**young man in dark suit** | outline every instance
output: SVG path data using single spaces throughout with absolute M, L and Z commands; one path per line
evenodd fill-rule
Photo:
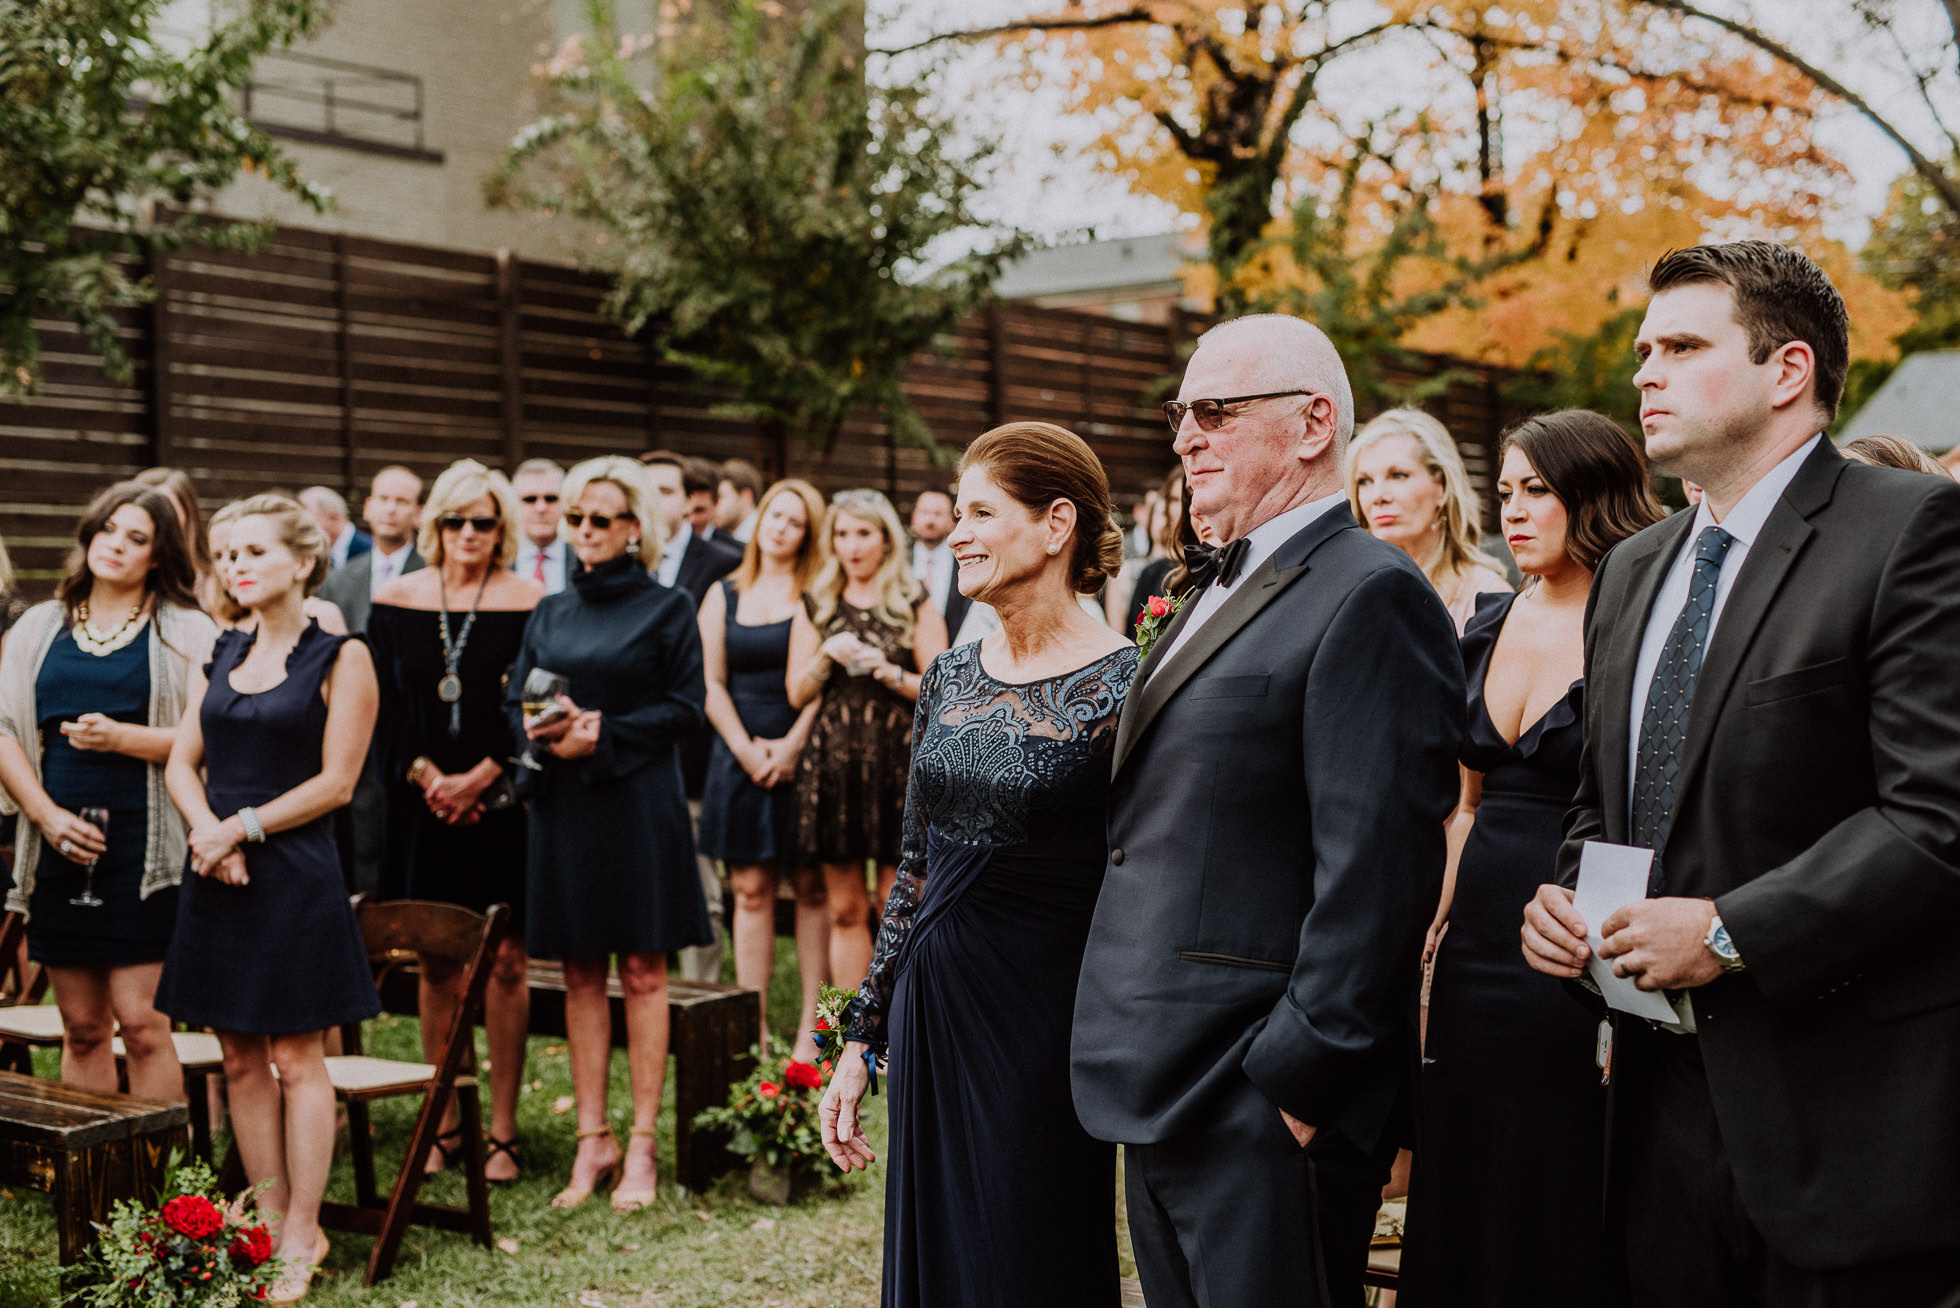
M 1614 1016 L 1612 1200 L 1637 1305 L 1667 1308 L 1949 1305 L 1960 1292 L 1960 956 L 1951 933 L 1960 916 L 1960 487 L 1947 480 L 1844 460 L 1822 432 L 1835 416 L 1848 364 L 1847 310 L 1824 272 L 1800 254 L 1760 241 L 1672 251 L 1649 274 L 1653 296 L 1637 341 L 1642 424 L 1653 464 L 1702 487 L 1701 504 L 1620 544 L 1597 571 L 1587 626 L 1586 758 L 1555 886 L 1544 886 L 1525 911 L 1523 947 L 1534 968 L 1576 978 L 1588 952 L 1572 893 L 1587 840 L 1653 849 L 1650 896 L 1595 923 L 1615 972 L 1675 997 L 1679 1030 Z
M 1380 1192 L 1401 1137 L 1393 1126 L 1413 1072 L 1421 944 L 1441 892 L 1445 820 L 1456 802 L 1465 687 L 1453 624 L 1433 589 L 1408 556 L 1361 531 L 1344 501 L 1339 464 L 1353 424 L 1353 398 L 1341 360 L 1325 336 L 1302 320 L 1265 314 L 1213 328 L 1193 355 L 1170 415 L 1197 511 L 1228 541 L 1212 581 L 1193 594 L 1148 652 L 1118 723 L 1108 831 L 1112 847 L 1080 977 L 1072 1045 L 1072 1094 L 1081 1121 L 1095 1137 L 1125 1144 L 1127 1205 L 1139 1274 L 1151 1308 L 1357 1305 Z

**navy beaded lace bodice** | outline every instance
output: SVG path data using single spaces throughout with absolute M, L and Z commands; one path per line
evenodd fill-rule
M 935 660 L 923 678 L 916 712 L 898 877 L 883 916 L 870 971 L 847 1015 L 846 1038 L 884 1046 L 884 1021 L 903 948 L 925 893 L 928 841 L 1003 848 L 1033 843 L 1096 846 L 1104 841 L 1105 809 L 1117 721 L 1139 663 L 1135 649 L 1127 647 L 1061 676 L 1024 684 L 1001 683 L 982 669 L 978 642 L 953 648 Z

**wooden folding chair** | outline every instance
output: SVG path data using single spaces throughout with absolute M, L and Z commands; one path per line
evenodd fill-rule
M 499 903 L 481 915 L 455 905 L 423 901 L 373 902 L 363 895 L 354 899 L 356 915 L 369 957 L 379 975 L 423 955 L 464 969 L 465 996 L 434 1065 L 363 1056 L 359 1023 L 342 1027 L 346 1053 L 326 1059 L 336 1095 L 347 1106 L 357 1194 L 356 1204 L 323 1203 L 321 1224 L 376 1236 L 363 1285 L 372 1286 L 389 1275 L 408 1226 L 412 1223 L 465 1232 L 486 1249 L 492 1243 L 479 1081 L 475 1073 L 474 1031 L 481 1018 L 494 953 L 508 926 L 509 908 Z M 443 1115 L 452 1095 L 457 1099 L 463 1134 L 468 1207 L 461 1209 L 417 1201 L 426 1160 L 437 1139 Z M 385 1198 L 377 1193 L 372 1130 L 368 1104 L 377 1099 L 420 1094 L 423 1102 L 391 1194 Z
M 25 917 L 16 911 L 0 915 L 0 1069 L 32 1076 L 32 1048 L 61 1046 L 62 1028 L 59 1009 L 41 1003 L 50 982 L 44 966 L 23 964 L 21 946 L 25 938 Z

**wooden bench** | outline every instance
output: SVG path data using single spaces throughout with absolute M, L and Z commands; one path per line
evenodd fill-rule
M 729 1087 L 754 1070 L 747 1051 L 759 1041 L 759 1004 L 754 990 L 713 983 L 687 981 L 670 975 L 667 983 L 676 1117 L 676 1180 L 697 1193 L 709 1187 L 718 1176 L 747 1165 L 726 1150 L 727 1134 L 697 1129 L 691 1124 L 697 1112 L 725 1102 Z M 533 959 L 530 964 L 531 1035 L 566 1036 L 563 968 L 557 962 Z M 385 1011 L 413 1017 L 417 1009 L 417 968 L 408 964 L 392 969 L 379 985 Z M 623 998 L 616 975 L 609 981 L 613 1046 L 624 1048 L 626 1037 Z
M 111 1203 L 122 1198 L 148 1198 L 161 1183 L 173 1151 L 189 1156 L 190 1126 L 187 1106 L 80 1089 L 0 1070 L 0 1183 L 48 1192 L 52 1198 L 59 1235 L 59 1257 L 63 1266 L 75 1264 L 96 1235 L 91 1222 L 106 1221 Z

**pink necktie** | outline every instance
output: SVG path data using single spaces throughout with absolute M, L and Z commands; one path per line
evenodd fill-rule
M 536 552 L 534 572 L 534 579 L 541 585 L 546 584 L 546 557 L 542 549 Z

